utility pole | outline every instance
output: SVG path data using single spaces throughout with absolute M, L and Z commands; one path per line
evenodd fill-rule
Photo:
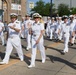
M 70 0 L 70 10 L 72 7 L 72 0 Z
M 50 16 L 52 19 L 52 0 L 50 0 Z

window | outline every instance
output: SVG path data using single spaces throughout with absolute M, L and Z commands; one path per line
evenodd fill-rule
M 12 3 L 19 4 L 21 4 L 21 0 L 12 0 Z
M 12 0 L 12 3 L 15 3 L 16 0 Z
M 17 0 L 17 4 L 21 4 L 21 0 Z

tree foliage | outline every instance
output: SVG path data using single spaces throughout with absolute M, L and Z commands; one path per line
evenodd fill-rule
M 33 11 L 39 13 L 42 15 L 42 12 L 44 12 L 45 3 L 41 0 L 37 1 L 39 2 L 36 2 L 36 6 L 30 11 Z
M 49 16 L 50 14 L 50 3 L 46 3 L 42 0 L 38 0 L 40 1 L 37 1 L 35 6 L 31 11 L 39 13 L 43 16 Z M 54 13 L 55 12 L 54 3 L 52 6 L 53 11 L 51 12 Z
M 69 15 L 70 13 L 70 11 L 68 5 L 64 4 L 59 4 L 58 9 L 58 13 L 60 16 L 65 15 Z
M 72 13 L 70 14 L 76 14 L 76 8 L 71 8 L 70 12 Z

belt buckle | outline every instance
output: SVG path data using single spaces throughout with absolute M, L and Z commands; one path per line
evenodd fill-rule
M 35 34 L 32 36 L 37 36 Z
M 13 37 L 11 37 L 9 38 L 13 39 Z
M 66 34 L 65 31 L 64 34 Z

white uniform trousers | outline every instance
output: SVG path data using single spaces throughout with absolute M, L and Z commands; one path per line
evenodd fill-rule
M 71 44 L 72 42 L 74 45 L 75 37 L 76 36 L 72 37 L 72 35 L 73 31 L 70 31 L 70 40 L 72 38 Z
M 68 52 L 68 48 L 69 36 L 69 32 L 68 34 L 64 34 L 64 39 L 63 37 L 64 41 L 64 52 Z
M 31 35 L 28 33 L 26 37 L 27 41 L 27 48 L 31 48 Z
M 4 38 L 3 31 L 0 35 L 2 43 L 2 45 L 6 44 L 4 42 Z
M 42 59 L 42 61 L 45 61 L 46 57 L 45 54 L 45 50 L 43 44 L 43 40 L 41 39 L 37 45 L 36 42 L 34 38 L 32 38 L 32 50 L 31 61 L 31 65 L 35 65 L 36 54 L 37 48 L 37 46 L 40 51 Z
M 50 33 L 50 39 L 54 38 L 53 37 L 53 30 L 51 28 Z
M 49 30 L 47 26 L 46 31 L 46 36 L 50 37 L 49 36 Z
M 61 40 L 62 40 L 62 33 L 61 31 L 58 35 L 58 39 Z
M 19 56 L 20 60 L 23 60 L 24 59 L 22 49 L 21 45 L 21 41 L 19 37 L 20 36 L 16 37 L 18 36 L 14 37 L 8 38 L 6 49 L 5 58 L 4 56 L 3 62 L 9 62 L 10 55 L 12 51 L 12 50 L 14 46 Z
M 21 33 L 21 37 L 24 38 L 25 38 L 25 32 L 23 30 Z
M 29 30 L 27 29 L 26 28 L 25 33 L 27 44 L 27 48 L 31 48 L 31 35 L 29 34 Z

